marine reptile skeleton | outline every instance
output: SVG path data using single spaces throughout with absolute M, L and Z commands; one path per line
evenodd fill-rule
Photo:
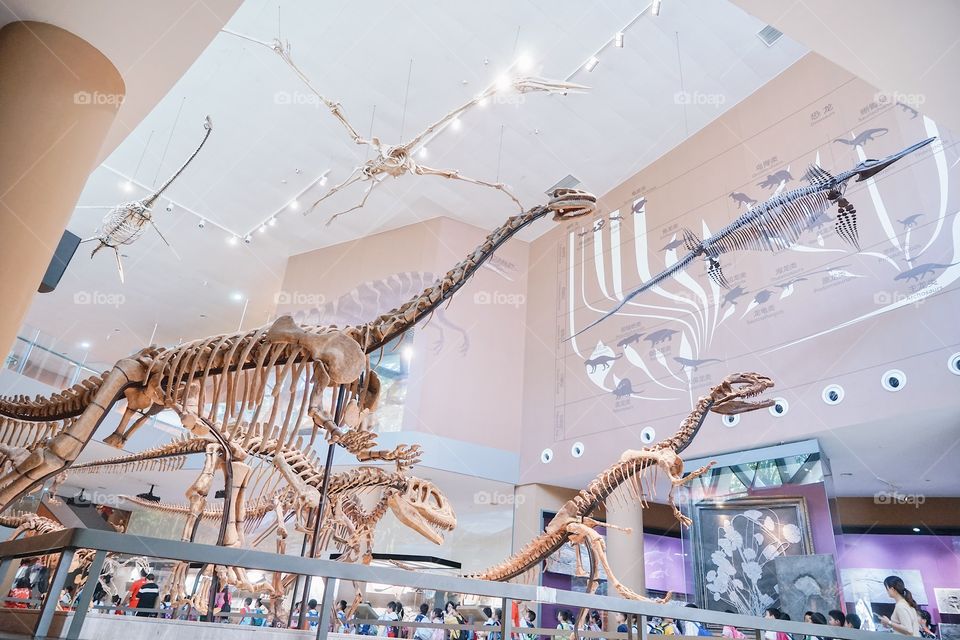
M 619 461 L 599 474 L 589 485 L 561 507 L 542 533 L 505 561 L 469 577 L 485 580 L 506 581 L 532 570 L 566 543 L 586 546 L 591 565 L 587 592 L 592 593 L 597 587 L 599 566 L 603 567 L 610 584 L 626 599 L 649 600 L 617 580 L 606 557 L 604 538 L 595 530 L 599 526 L 614 528 L 590 516 L 622 487 L 630 498 L 646 506 L 648 496 L 652 495 L 657 471 L 664 472 L 671 484 L 667 500 L 679 522 L 686 527 L 690 524 L 690 519 L 681 513 L 674 502 L 674 490 L 707 472 L 712 467 L 711 463 L 684 476 L 680 454 L 692 441 L 710 412 L 726 415 L 737 414 L 773 406 L 773 400 L 750 400 L 774 386 L 771 378 L 755 373 L 731 374 L 699 400 L 694 409 L 682 423 L 676 434 L 650 447 L 624 452 Z M 579 568 L 579 549 L 575 549 Z M 665 602 L 668 596 L 656 602 Z
M 778 194 L 751 208 L 735 220 L 709 237 L 702 240 L 690 230 L 684 230 L 683 244 L 688 251 L 685 256 L 629 293 L 612 309 L 571 336 L 575 337 L 595 326 L 616 313 L 637 295 L 659 285 L 688 267 L 701 257 L 706 261 L 708 274 L 715 283 L 729 289 L 729 284 L 721 269 L 720 256 L 739 250 L 779 251 L 796 244 L 803 233 L 834 203 L 838 206 L 835 228 L 839 236 L 859 250 L 857 216 L 855 208 L 844 196 L 847 183 L 855 177 L 858 182 L 870 178 L 902 158 L 933 142 L 936 138 L 929 138 L 882 159 L 866 159 L 852 169 L 834 176 L 819 166 L 813 164 L 805 175 L 808 185 Z

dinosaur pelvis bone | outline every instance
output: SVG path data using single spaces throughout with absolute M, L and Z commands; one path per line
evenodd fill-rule
M 366 356 L 359 344 L 342 332 L 332 331 L 316 334 L 305 331 L 295 323 L 291 316 L 282 316 L 275 321 L 265 336 L 267 343 L 287 344 L 301 349 L 309 354 L 312 360 L 322 365 L 329 378 L 328 384 L 350 384 L 357 380 L 366 367 Z

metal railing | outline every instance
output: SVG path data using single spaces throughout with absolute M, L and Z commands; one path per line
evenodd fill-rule
M 453 629 L 460 628 L 500 633 L 505 640 L 514 632 L 578 638 L 589 637 L 630 638 L 632 633 L 593 632 L 582 629 L 568 630 L 513 628 L 509 613 L 511 601 L 560 605 L 575 611 L 584 608 L 639 617 L 639 635 L 646 640 L 646 618 L 658 617 L 697 622 L 702 625 L 725 626 L 762 631 L 781 631 L 797 637 L 810 636 L 843 640 L 877 640 L 875 632 L 725 613 L 673 604 L 658 604 L 572 591 L 563 591 L 535 585 L 485 581 L 395 568 L 359 565 L 251 550 L 191 543 L 97 530 L 75 528 L 23 539 L 0 543 L 0 576 L 6 576 L 17 559 L 52 554 L 61 554 L 31 635 L 46 638 L 75 553 L 79 549 L 96 550 L 87 574 L 92 577 L 99 576 L 107 553 L 144 556 L 156 559 L 239 567 L 267 572 L 277 572 L 321 579 L 324 594 L 318 607 L 317 640 L 326 640 L 331 623 L 335 592 L 333 580 L 376 583 L 500 599 L 504 615 L 502 629 L 498 626 L 434 624 L 403 621 L 366 621 L 378 625 Z M 90 607 L 96 579 L 88 579 L 79 594 L 65 638 L 77 640 Z

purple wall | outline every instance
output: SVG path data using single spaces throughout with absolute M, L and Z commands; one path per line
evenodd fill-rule
M 921 572 L 929 604 L 926 608 L 932 613 L 935 621 L 940 621 L 936 605 L 934 588 L 960 588 L 960 536 L 858 534 L 846 534 L 837 537 L 838 552 L 838 564 L 840 568 L 916 569 Z

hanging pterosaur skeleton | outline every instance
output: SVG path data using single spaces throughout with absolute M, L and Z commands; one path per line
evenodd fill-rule
M 683 242 L 688 254 L 626 295 L 618 305 L 570 337 L 576 337 L 616 313 L 637 295 L 660 284 L 688 267 L 700 256 L 706 261 L 708 274 L 715 283 L 729 289 L 729 284 L 721 269 L 720 256 L 738 250 L 780 251 L 797 243 L 801 235 L 834 203 L 839 208 L 834 226 L 839 236 L 859 251 L 859 242 L 856 209 L 844 196 L 847 184 L 853 177 L 858 182 L 870 178 L 902 158 L 933 142 L 935 138 L 931 137 L 880 160 L 872 159 L 865 160 L 852 169 L 835 176 L 817 165 L 811 165 L 804 177 L 810 184 L 774 196 L 749 210 L 732 222 L 709 237 L 702 240 L 690 230 L 683 230 Z
M 292 60 L 290 42 L 284 43 L 277 39 L 267 42 L 225 29 L 224 32 L 266 47 L 275 52 L 300 79 L 346 130 L 356 144 L 372 147 L 376 154 L 373 158 L 356 167 L 347 178 L 332 187 L 303 212 L 306 216 L 322 202 L 342 190 L 358 182 L 368 182 L 360 203 L 335 214 L 328 220 L 327 225 L 340 216 L 363 207 L 373 190 L 387 176 L 398 177 L 407 173 L 420 176 L 435 176 L 462 181 L 499 190 L 511 198 L 521 212 L 525 209 L 516 196 L 502 182 L 491 182 L 465 176 L 455 170 L 433 168 L 417 162 L 414 157 L 426 144 L 467 111 L 492 99 L 497 94 L 512 90 L 518 93 L 542 92 L 565 95 L 571 92 L 581 92 L 590 89 L 583 85 L 534 77 L 518 77 L 503 81 L 489 87 L 469 101 L 449 112 L 406 143 L 395 145 L 383 144 L 378 137 L 365 138 L 350 124 L 340 104 L 324 96 L 313 84 L 307 76 Z
M 91 258 L 104 247 L 114 249 L 121 284 L 124 280 L 124 274 L 119 247 L 131 244 L 141 237 L 148 225 L 152 226 L 165 244 L 170 245 L 157 226 L 153 218 L 153 207 L 161 195 L 180 175 L 199 153 L 212 132 L 212 123 L 208 115 L 204 122 L 205 134 L 200 144 L 177 171 L 155 191 L 144 198 L 119 205 L 111 209 L 104 218 L 95 235 L 81 242 L 97 241 L 97 245 L 91 253 Z

